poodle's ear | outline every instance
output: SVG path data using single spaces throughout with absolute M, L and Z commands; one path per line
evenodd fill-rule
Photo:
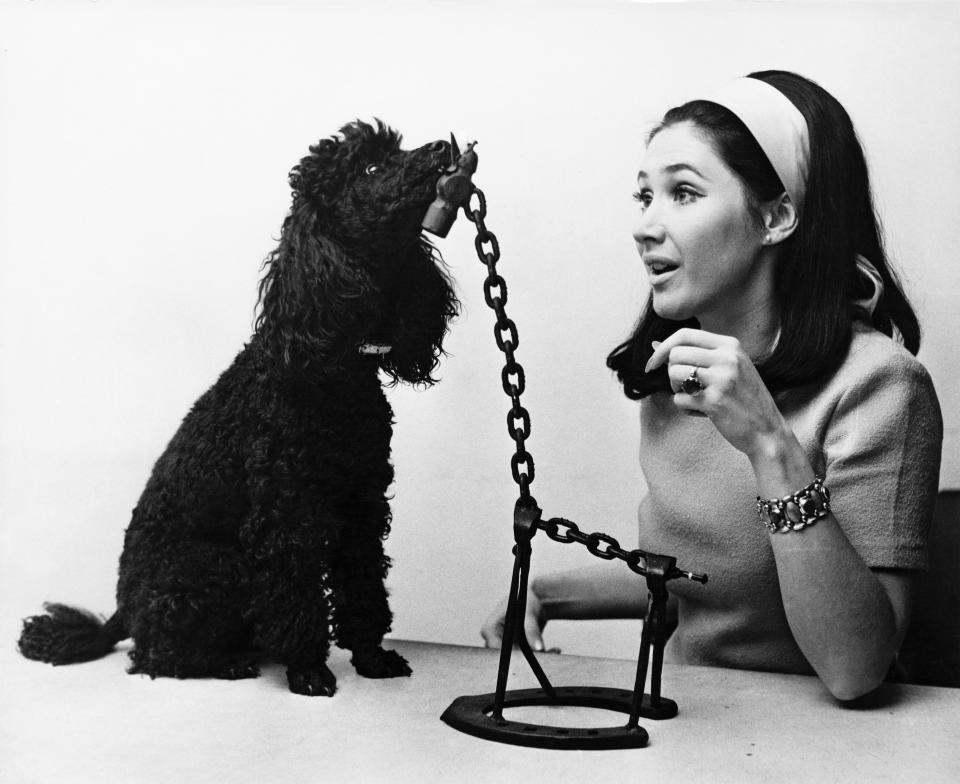
M 298 200 L 284 222 L 278 247 L 265 261 L 265 273 L 259 284 L 259 311 L 254 332 L 268 356 L 288 367 L 301 370 L 307 366 L 337 368 L 349 354 L 353 353 L 370 323 L 376 323 L 377 315 L 368 311 L 377 298 L 370 293 L 374 287 L 370 278 L 358 265 L 352 262 L 338 245 L 320 233 L 316 211 L 306 202 Z
M 431 385 L 436 379 L 431 375 L 443 353 L 442 344 L 450 322 L 459 313 L 459 304 L 452 283 L 439 256 L 429 241 L 423 240 L 418 247 L 412 249 L 402 265 L 404 274 L 392 293 L 392 304 L 390 312 L 384 314 L 388 322 L 393 350 L 382 358 L 380 366 L 394 381 L 405 381 L 416 384 Z
M 342 190 L 345 179 L 348 173 L 339 166 L 337 159 L 341 151 L 341 141 L 336 138 L 325 138 L 309 148 L 309 155 L 305 156 L 289 173 L 289 183 L 291 188 L 295 207 L 300 202 L 305 202 L 313 207 L 315 211 L 329 207 L 332 201 Z

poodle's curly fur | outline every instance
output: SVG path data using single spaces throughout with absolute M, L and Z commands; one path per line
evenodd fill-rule
M 120 640 L 133 637 L 131 672 L 154 676 L 239 678 L 256 676 L 263 658 L 284 664 L 291 692 L 332 696 L 337 684 L 326 664 L 331 640 L 352 652 L 352 663 L 362 676 L 389 677 L 411 673 L 401 656 L 380 646 L 392 620 L 383 581 L 390 565 L 383 548 L 391 520 L 386 492 L 394 476 L 389 459 L 393 417 L 381 381 L 431 385 L 450 319 L 458 313 L 458 302 L 440 256 L 421 233 L 421 221 L 434 196 L 437 177 L 452 155 L 442 140 L 405 152 L 398 133 L 378 121 L 373 125 L 357 121 L 315 144 L 289 175 L 294 198 L 277 247 L 265 260 L 254 334 L 227 370 L 195 404 L 157 462 L 127 528 L 119 569 L 116 613 L 105 624 L 89 613 L 58 604 L 46 604 L 47 614 L 25 619 L 19 650 L 28 657 L 59 664 L 102 657 Z M 360 350 L 363 345 L 390 345 L 388 354 Z

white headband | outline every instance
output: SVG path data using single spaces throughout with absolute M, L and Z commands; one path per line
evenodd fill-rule
M 807 124 L 802 114 L 782 92 L 765 82 L 754 78 L 742 77 L 734 80 L 704 98 L 727 108 L 741 120 L 756 140 L 772 165 L 795 207 L 800 210 L 805 194 L 809 157 L 809 138 Z
M 759 144 L 785 187 L 786 192 L 797 209 L 801 208 L 805 194 L 809 162 L 809 131 L 804 117 L 791 101 L 775 87 L 757 79 L 742 76 L 728 83 L 704 99 L 728 108 L 740 119 Z M 860 254 L 856 254 L 857 273 L 872 284 L 873 294 L 852 302 L 855 313 L 869 320 L 884 292 L 884 284 L 876 267 Z

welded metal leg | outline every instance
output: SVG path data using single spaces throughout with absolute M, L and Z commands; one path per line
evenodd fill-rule
M 516 594 L 521 566 L 519 553 L 514 549 L 515 556 L 513 572 L 501 646 L 495 694 L 495 700 L 492 714 L 496 719 L 501 719 L 506 688 L 510 665 L 516 620 L 517 601 Z
M 525 615 L 529 565 L 530 547 L 517 544 L 515 562 L 500 654 L 495 697 L 492 714 L 496 719 L 501 719 L 504 704 L 513 646 L 515 640 L 545 693 L 552 698 L 556 696 L 555 691 L 527 641 L 523 624 Z
M 637 726 L 643 705 L 643 701 L 647 677 L 652 631 L 651 619 L 655 612 L 652 593 L 648 598 L 648 607 L 642 630 L 638 658 L 638 663 L 631 706 L 630 716 L 627 727 L 632 728 Z
M 667 638 L 667 626 L 666 609 L 667 595 L 664 587 L 662 598 L 653 599 L 658 604 L 656 622 L 652 632 L 653 639 L 652 644 L 652 663 L 650 701 L 653 708 L 661 708 L 661 682 L 663 667 L 664 650 Z
M 524 625 L 526 606 L 529 571 L 530 548 L 528 544 L 521 569 L 516 602 L 517 607 L 514 622 L 514 636 L 527 662 L 541 686 L 548 696 L 552 698 L 556 696 L 555 692 L 533 651 L 526 636 Z M 519 630 L 519 636 L 515 633 Z
M 675 559 L 667 556 L 648 556 L 647 565 L 648 607 L 642 630 L 637 672 L 628 728 L 636 725 L 640 716 L 656 719 L 672 718 L 678 711 L 676 702 L 662 697 L 661 690 L 664 650 L 667 638 L 667 607 L 668 595 L 666 583 L 671 570 L 675 565 Z M 648 672 L 650 668 L 650 695 L 644 693 Z M 652 646 L 652 668 L 649 666 Z
M 500 655 L 494 705 L 492 715 L 499 720 L 502 716 L 513 646 L 515 641 L 545 693 L 551 698 L 555 698 L 556 694 L 530 646 L 525 633 L 524 625 L 531 553 L 530 540 L 535 532 L 535 525 L 541 511 L 535 506 L 524 506 L 518 503 L 515 513 L 514 525 L 516 544 L 514 548 L 514 563 Z

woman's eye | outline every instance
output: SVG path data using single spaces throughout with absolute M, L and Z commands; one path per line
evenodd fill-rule
M 674 198 L 678 203 L 683 204 L 691 203 L 698 198 L 699 194 L 687 187 L 679 187 L 674 192 Z
M 365 169 L 365 174 L 370 175 L 374 174 L 380 171 L 381 167 L 377 164 L 369 164 Z
M 652 196 L 651 191 L 645 190 L 643 191 L 633 193 L 633 199 L 641 204 L 641 209 L 646 209 L 652 201 Z

